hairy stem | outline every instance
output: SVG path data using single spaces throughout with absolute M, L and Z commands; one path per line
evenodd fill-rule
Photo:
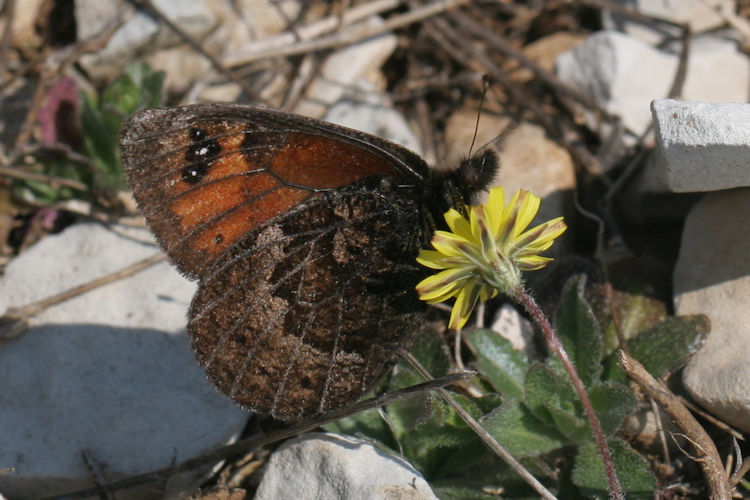
M 611 455 L 602 428 L 583 383 L 554 329 L 544 313 L 533 298 L 522 286 L 513 295 L 523 306 L 543 333 L 547 347 L 552 352 L 560 359 L 572 382 L 575 390 L 582 404 L 590 424 L 604 463 L 605 471 L 608 479 L 611 499 L 624 500 L 624 496 L 618 481 Z

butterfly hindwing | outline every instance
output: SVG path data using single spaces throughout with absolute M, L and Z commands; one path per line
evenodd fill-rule
M 395 360 L 399 348 L 405 346 L 421 320 L 423 308 L 412 286 L 422 273 L 413 260 L 421 241 L 414 228 L 419 226 L 419 212 L 414 189 L 398 185 L 388 179 L 370 178 L 336 190 L 313 194 L 302 209 L 293 209 L 254 228 L 204 274 L 190 310 L 189 330 L 197 358 L 215 385 L 241 405 L 283 420 L 291 420 L 354 402 L 373 386 Z

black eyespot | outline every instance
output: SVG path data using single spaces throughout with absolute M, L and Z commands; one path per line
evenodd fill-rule
M 205 130 L 200 128 L 192 128 L 189 133 L 189 136 L 192 141 L 200 141 L 204 139 L 205 139 L 207 134 Z
M 185 153 L 185 160 L 186 164 L 182 170 L 182 177 L 185 182 L 191 184 L 196 184 L 202 180 L 208 173 L 213 162 L 221 151 L 221 145 L 214 139 L 208 139 L 208 134 L 204 129 L 194 128 L 189 131 L 189 137 L 194 143 L 189 147 Z

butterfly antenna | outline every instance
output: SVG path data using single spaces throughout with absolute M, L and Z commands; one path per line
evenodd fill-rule
M 482 79 L 483 86 L 478 113 L 477 114 L 476 122 L 471 144 L 469 150 L 468 156 L 471 157 L 472 151 L 476 141 L 481 114 L 483 107 L 485 99 L 489 86 L 489 77 L 485 74 Z

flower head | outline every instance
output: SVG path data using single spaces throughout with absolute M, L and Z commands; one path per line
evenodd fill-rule
M 525 190 L 519 190 L 506 206 L 504 192 L 501 187 L 495 187 L 490 190 L 488 202 L 480 206 L 467 206 L 468 220 L 453 208 L 443 215 L 451 231 L 436 231 L 431 242 L 435 250 L 420 250 L 417 260 L 421 265 L 441 271 L 419 282 L 416 288 L 421 299 L 430 303 L 439 303 L 456 296 L 449 324 L 450 328 L 460 328 L 464 326 L 477 302 L 489 300 L 500 292 L 511 295 L 522 286 L 521 272 L 540 269 L 553 259 L 537 255 L 547 249 L 567 228 L 561 216 L 526 230 L 539 208 L 541 198 Z

